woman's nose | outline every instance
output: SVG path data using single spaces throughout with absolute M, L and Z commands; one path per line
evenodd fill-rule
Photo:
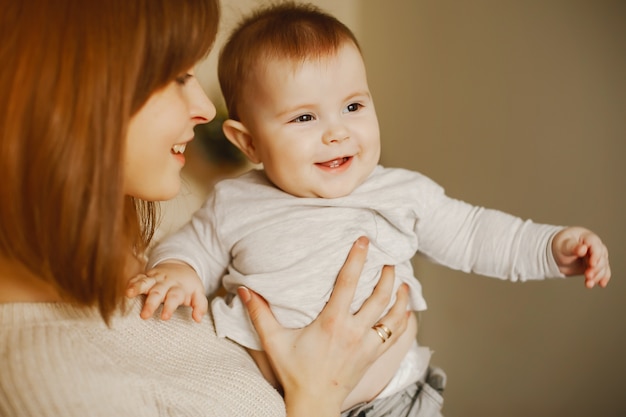
M 198 82 L 190 101 L 190 111 L 192 119 L 198 124 L 207 123 L 214 119 L 216 115 L 216 108 L 212 101 L 208 97 Z

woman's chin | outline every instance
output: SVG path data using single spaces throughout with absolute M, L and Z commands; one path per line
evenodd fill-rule
M 164 184 L 157 188 L 149 190 L 145 189 L 141 192 L 137 192 L 127 193 L 129 195 L 140 200 L 157 202 L 170 200 L 176 197 L 179 193 L 181 189 L 181 183 L 180 178 L 175 182 L 173 182 L 167 186 L 163 186 Z

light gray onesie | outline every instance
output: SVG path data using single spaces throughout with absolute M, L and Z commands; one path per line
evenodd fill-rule
M 172 258 L 186 262 L 196 270 L 204 283 L 207 294 L 211 294 L 223 284 L 228 292 L 227 297 L 214 299 L 211 307 L 218 335 L 229 338 L 248 348 L 260 350 L 261 346 L 243 304 L 236 295 L 236 289 L 242 284 L 262 295 L 269 303 L 277 319 L 286 327 L 304 327 L 316 318 L 328 299 L 339 271 L 354 241 L 362 234 L 370 239 L 368 257 L 352 307 L 355 312 L 371 293 L 378 280 L 383 265 L 395 265 L 396 289 L 403 281 L 410 286 L 410 307 L 416 311 L 427 309 L 420 284 L 414 276 L 410 260 L 419 252 L 447 267 L 514 281 L 562 276 L 552 256 L 551 239 L 560 227 L 533 223 L 498 211 L 478 207 L 447 197 L 441 187 L 428 178 L 415 172 L 378 166 L 366 181 L 350 195 L 334 199 L 294 197 L 271 185 L 262 170 L 253 170 L 238 178 L 219 182 L 204 205 L 181 230 L 168 237 L 152 251 L 149 267 Z

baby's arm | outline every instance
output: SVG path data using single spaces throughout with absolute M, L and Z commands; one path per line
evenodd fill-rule
M 168 320 L 179 305 L 192 306 L 192 318 L 199 323 L 208 310 L 208 302 L 201 279 L 193 268 L 184 262 L 173 260 L 167 260 L 150 270 L 131 279 L 127 291 L 127 297 L 134 297 L 140 294 L 147 294 L 143 308 L 140 314 L 142 318 L 146 319 L 152 316 L 158 307 L 163 304 L 161 319 Z
M 567 227 L 556 234 L 552 241 L 552 252 L 555 260 L 561 272 L 566 276 L 575 275 L 585 275 L 585 284 L 587 288 L 592 288 L 597 284 L 604 288 L 608 283 L 611 277 L 611 273 L 608 256 L 608 250 L 599 237 L 591 231 L 581 227 Z

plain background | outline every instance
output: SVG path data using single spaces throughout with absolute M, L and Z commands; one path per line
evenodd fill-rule
M 443 414 L 460 417 L 611 417 L 626 416 L 626 293 L 624 249 L 626 242 L 626 120 L 626 2 L 618 0 L 428 0 L 318 0 L 314 2 L 337 16 L 355 31 L 362 46 L 381 127 L 384 165 L 408 168 L 426 174 L 446 188 L 447 194 L 477 205 L 495 208 L 542 223 L 585 226 L 597 232 L 610 249 L 613 277 L 608 288 L 587 290 L 580 277 L 539 282 L 511 283 L 444 269 L 417 257 L 414 263 L 430 309 L 422 314 L 419 342 L 434 349 L 433 363 L 442 366 L 449 375 Z M 249 7 L 268 2 L 262 0 L 223 1 L 225 32 Z M 199 75 L 211 97 L 220 97 L 214 75 L 215 52 Z
M 418 170 L 439 182 L 450 195 L 477 205 L 492 207 L 543 223 L 587 226 L 601 235 L 610 249 L 613 277 L 608 289 L 585 290 L 581 278 L 516 284 L 450 271 L 418 259 L 414 263 L 429 305 L 418 340 L 436 350 L 432 361 L 446 369 L 449 379 L 443 414 L 451 416 L 578 416 L 611 417 L 626 416 L 626 292 L 624 252 L 626 225 L 626 3 L 619 1 L 522 0 L 442 1 L 363 1 L 359 31 L 382 131 L 383 164 Z

